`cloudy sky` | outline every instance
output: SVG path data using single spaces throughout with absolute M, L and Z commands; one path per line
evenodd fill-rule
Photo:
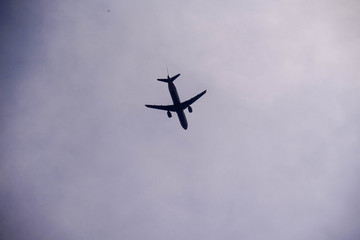
M 146 1 L 142 0 L 76 0 L 35 1 L 7 0 L 1 2 L 0 128 L 0 239 L 157 239 L 234 239 L 353 240 L 360 239 L 360 124 L 360 55 L 359 0 L 272 0 L 211 1 L 199 0 Z M 171 104 L 171 99 L 165 84 L 155 80 L 166 75 L 166 66 L 172 75 L 182 73 L 175 82 L 181 99 L 186 100 L 206 89 L 207 93 L 193 105 L 193 113 L 187 113 L 189 128 L 184 131 L 176 118 L 168 119 L 165 112 L 145 108 L 144 104 Z

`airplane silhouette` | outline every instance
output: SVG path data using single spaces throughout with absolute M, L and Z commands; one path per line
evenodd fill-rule
M 167 114 L 170 119 L 172 116 L 171 112 L 176 112 L 177 114 L 182 127 L 186 130 L 188 126 L 187 120 L 184 111 L 184 109 L 188 108 L 188 110 L 191 114 L 192 110 L 192 109 L 190 105 L 192 104 L 207 92 L 205 90 L 199 94 L 192 98 L 188 100 L 181 103 L 175 86 L 173 82 L 176 78 L 180 76 L 180 74 L 178 74 L 172 77 L 167 76 L 167 79 L 158 79 L 156 80 L 168 83 L 168 87 L 173 103 L 173 105 L 145 105 L 146 107 L 160 110 L 164 110 L 167 111 Z

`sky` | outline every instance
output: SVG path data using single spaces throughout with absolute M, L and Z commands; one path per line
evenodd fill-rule
M 358 186 L 360 166 L 360 42 L 359 18 L 360 2 L 353 0 L 290 0 L 249 0 L 233 1 L 177 0 L 161 1 L 89 0 L 35 1 L 5 0 L 0 5 L 0 70 L 0 239 L 7 239 L 212 239 L 236 239 L 353 240 L 360 239 L 360 191 Z M 190 128 L 183 130 L 175 116 L 169 120 L 165 112 L 146 108 L 144 104 L 172 104 L 166 84 L 155 80 L 166 77 L 166 67 L 171 75 L 182 74 L 175 82 L 181 100 L 186 100 L 207 89 L 206 94 L 192 105 L 193 113 L 186 112 Z

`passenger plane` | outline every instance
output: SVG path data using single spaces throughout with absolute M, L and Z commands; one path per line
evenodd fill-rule
M 182 127 L 186 130 L 188 126 L 187 120 L 184 111 L 184 109 L 188 108 L 188 110 L 191 114 L 192 110 L 192 109 L 190 105 L 192 104 L 207 92 L 205 90 L 199 94 L 192 98 L 186 101 L 182 102 L 181 102 L 175 86 L 173 82 L 176 78 L 180 76 L 180 74 L 178 74 L 172 77 L 167 76 L 167 79 L 158 79 L 156 80 L 168 83 L 168 87 L 173 103 L 173 105 L 144 105 L 147 107 L 167 111 L 167 114 L 170 119 L 172 116 L 171 112 L 176 112 L 176 115 L 177 114 Z

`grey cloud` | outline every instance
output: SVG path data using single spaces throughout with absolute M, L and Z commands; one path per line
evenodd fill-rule
M 359 143 L 359 52 L 357 46 L 359 35 L 356 29 L 357 2 L 321 1 L 317 2 L 253 1 L 169 1 L 165 2 L 127 1 L 58 1 L 51 4 L 39 1 L 42 21 L 38 38 L 30 53 L 18 47 L 19 54 L 34 56 L 23 66 L 13 66 L 11 73 L 22 70 L 15 85 L 6 100 L 7 112 L 1 138 L 1 177 L 3 226 L 5 235 L 16 235 L 20 239 L 170 239 L 266 239 L 355 239 L 358 235 L 359 212 L 357 182 Z M 175 118 L 168 119 L 165 113 L 144 108 L 145 103 L 166 104 L 171 101 L 165 85 L 155 80 L 166 75 L 166 66 L 172 75 L 181 72 L 181 77 L 175 81 L 182 101 L 207 88 L 207 94 L 193 105 L 194 113 L 188 114 L 189 130 L 183 131 Z

